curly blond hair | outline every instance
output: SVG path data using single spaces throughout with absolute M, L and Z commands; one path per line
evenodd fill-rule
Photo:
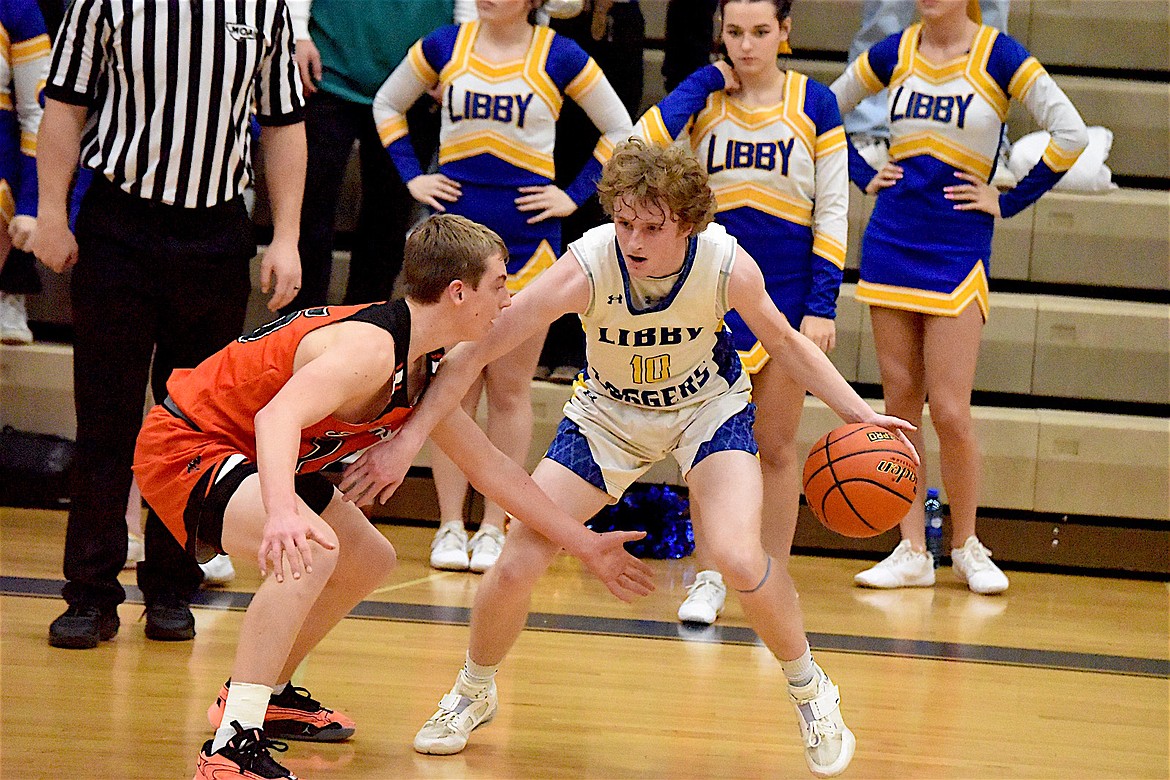
M 646 204 L 660 204 L 666 207 L 678 222 L 692 227 L 694 233 L 701 232 L 713 219 L 716 208 L 715 197 L 708 184 L 708 177 L 701 164 L 687 148 L 678 145 L 664 146 L 650 145 L 639 139 L 633 138 L 618 145 L 610 159 L 605 165 L 597 188 L 600 202 L 607 215 L 613 217 L 615 204 L 623 200 L 627 205 Z

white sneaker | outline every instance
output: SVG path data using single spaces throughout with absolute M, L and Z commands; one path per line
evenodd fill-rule
M 980 543 L 975 535 L 968 537 L 962 548 L 952 549 L 952 568 L 957 578 L 968 585 L 971 591 L 985 595 L 998 594 L 1008 590 L 1009 580 L 999 567 L 990 560 L 992 553 Z
M 225 554 L 219 554 L 199 566 L 203 573 L 203 586 L 222 586 L 231 582 L 235 576 L 235 571 L 229 556 Z
M 799 688 L 790 685 L 788 690 L 790 700 L 797 711 L 805 748 L 806 763 L 813 774 L 819 777 L 832 777 L 840 774 L 848 767 L 856 748 L 856 738 L 844 723 L 839 708 L 840 700 L 839 689 L 819 666 L 814 664 L 814 680 L 807 685 Z
M 25 295 L 0 292 L 0 342 L 5 344 L 24 345 L 33 343 L 33 335 L 28 326 L 25 302 Z
M 468 570 L 470 563 L 468 555 L 468 537 L 461 521 L 449 521 L 440 526 L 432 542 L 430 560 L 430 565 L 434 568 L 442 570 L 461 571 Z
M 724 607 L 726 595 L 726 587 L 719 572 L 711 570 L 705 570 L 698 573 L 693 584 L 688 587 L 686 598 L 680 606 L 678 612 L 678 619 L 683 622 L 710 625 L 714 623 Z
M 132 569 L 136 568 L 137 563 L 144 560 L 144 538 L 128 532 L 127 556 L 124 569 Z
M 505 534 L 497 527 L 484 524 L 468 543 L 468 549 L 471 553 L 469 567 L 472 572 L 483 573 L 492 567 L 498 560 L 502 551 L 505 540 Z
M 472 685 L 461 670 L 451 691 L 440 700 L 439 708 L 415 736 L 413 746 L 416 751 L 424 754 L 447 755 L 458 753 L 466 746 L 471 731 L 490 722 L 498 708 L 498 695 L 494 681 L 485 687 Z
M 854 583 L 859 586 L 875 588 L 924 587 L 934 586 L 935 582 L 935 575 L 933 557 L 929 552 L 917 552 L 913 550 L 909 540 L 902 540 L 890 555 L 871 568 L 855 575 Z

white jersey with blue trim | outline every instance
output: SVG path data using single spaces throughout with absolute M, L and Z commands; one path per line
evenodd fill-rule
M 1084 124 L 1075 108 L 1036 59 L 1011 37 L 989 26 L 980 26 L 967 54 L 938 66 L 919 54 L 921 23 L 883 40 L 858 58 L 832 86 L 843 115 L 868 95 L 889 87 L 890 159 L 903 168 L 902 178 L 879 194 L 864 237 L 858 298 L 864 302 L 931 314 L 956 315 L 971 302 L 977 302 L 986 318 L 993 216 L 979 210 L 956 210 L 943 188 L 962 183 L 954 174 L 960 170 L 989 182 L 994 172 L 1003 125 L 1011 98 L 1019 99 L 1053 137 L 1043 157 L 1015 189 L 1000 196 L 1001 213 L 1008 218 L 1039 198 L 1072 165 L 1088 141 Z M 854 182 L 863 189 L 876 173 L 851 149 L 850 170 Z
M 631 300 L 630 281 L 612 223 L 592 229 L 568 247 L 590 281 L 590 302 L 581 319 L 586 335 L 585 388 L 598 395 L 643 408 L 675 408 L 702 402 L 727 392 L 744 390 L 750 384 L 722 321 L 728 310 L 727 287 L 738 244 L 721 226 L 713 224 L 688 242 L 688 250 L 679 276 L 665 297 L 648 308 L 638 309 Z

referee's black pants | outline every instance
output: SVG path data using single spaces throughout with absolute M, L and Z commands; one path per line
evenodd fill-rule
M 135 440 L 142 422 L 148 373 L 155 399 L 166 397 L 165 382 L 174 368 L 194 366 L 241 334 L 250 289 L 249 266 L 257 248 L 242 197 L 211 208 L 188 209 L 151 202 L 124 192 L 99 175 L 83 200 L 76 227 L 80 255 L 71 280 L 74 329 L 74 392 L 77 422 L 77 454 L 65 545 L 63 597 L 71 604 L 92 604 L 104 609 L 121 603 L 126 596 L 117 578 L 127 555 L 126 513 Z M 145 525 L 145 560 L 137 566 L 138 585 L 148 601 L 171 593 L 189 601 L 201 583 L 201 571 L 152 511 Z

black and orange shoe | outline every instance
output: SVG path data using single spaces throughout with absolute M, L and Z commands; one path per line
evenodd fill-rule
M 309 697 L 309 690 L 289 684 L 281 694 L 271 696 L 264 720 L 264 731 L 268 736 L 283 739 L 319 742 L 335 742 L 347 740 L 355 733 L 356 723 L 345 714 L 322 707 L 318 701 Z M 230 684 L 230 679 L 222 688 L 215 702 L 208 710 L 208 718 L 213 728 L 218 728 L 222 721 Z
M 205 743 L 198 756 L 197 767 L 193 780 L 297 780 L 296 776 L 273 759 L 269 751 L 283 752 L 288 749 L 286 744 L 267 739 L 261 729 L 244 730 L 237 721 L 231 724 L 237 732 L 220 751 L 211 752 L 213 743 L 210 739 Z

